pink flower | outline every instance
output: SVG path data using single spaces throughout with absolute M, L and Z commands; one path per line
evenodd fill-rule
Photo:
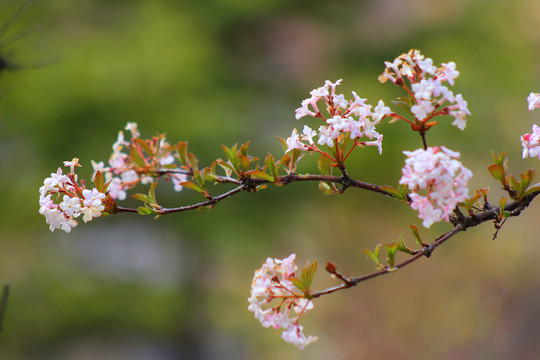
M 442 66 L 438 73 L 438 74 L 437 78 L 442 81 L 448 81 L 449 84 L 453 86 L 454 84 L 454 79 L 455 79 L 460 75 L 459 71 L 456 70 L 456 63 L 454 62 L 448 62 L 447 64 L 443 63 L 441 64 Z
M 287 148 L 286 152 L 292 151 L 292 150 L 296 149 L 303 150 L 307 150 L 308 148 L 307 144 L 302 143 L 295 127 L 292 132 L 290 137 L 286 139 Z
M 385 106 L 382 99 L 372 113 L 372 106 L 365 104 L 366 99 L 360 98 L 356 93 L 352 92 L 354 100 L 346 100 L 344 94 L 336 94 L 337 86 L 341 84 L 341 79 L 333 83 L 326 80 L 324 86 L 315 89 L 310 92 L 311 97 L 302 101 L 302 107 L 296 109 L 296 119 L 308 116 L 322 119 L 326 122 L 315 131 L 305 125 L 303 134 L 298 134 L 297 130 L 293 130 L 292 134 L 287 140 L 287 147 L 286 152 L 296 149 L 305 151 L 312 150 L 319 150 L 313 139 L 318 136 L 316 143 L 334 148 L 335 140 L 347 137 L 355 141 L 354 146 L 362 144 L 361 138 L 365 136 L 369 139 L 377 139 L 376 145 L 368 141 L 368 145 L 375 145 L 380 149 L 382 136 L 376 131 L 375 126 L 392 113 L 389 107 Z M 317 105 L 317 101 L 323 101 L 329 116 L 321 114 Z M 303 142 L 307 140 L 309 145 Z
M 419 218 L 423 219 L 423 226 L 429 228 L 433 223 L 443 220 L 449 221 L 449 215 L 455 208 L 459 202 L 465 201 L 468 197 L 468 182 L 472 176 L 472 172 L 463 166 L 459 161 L 460 154 L 443 147 L 430 147 L 426 149 L 419 149 L 412 152 L 408 151 L 403 152 L 407 157 L 404 168 L 402 170 L 403 176 L 398 183 L 406 185 L 413 192 L 409 195 L 412 201 L 411 207 L 419 212 Z
M 540 159 L 540 127 L 534 124 L 532 128 L 532 134 L 524 134 L 521 138 L 521 142 L 523 147 L 523 151 L 522 158 L 530 157 L 534 157 L 538 156 Z
M 533 93 L 531 92 L 528 97 L 527 99 L 528 103 L 528 107 L 529 111 L 533 111 L 536 108 L 540 108 L 540 93 Z
M 307 337 L 303 334 L 303 326 L 297 324 L 293 324 L 287 328 L 287 330 L 282 333 L 282 337 L 285 341 L 290 343 L 296 346 L 299 350 L 303 350 L 306 346 L 313 342 L 317 340 L 318 338 L 311 335 Z
M 273 327 L 277 329 L 281 328 L 285 329 L 282 336 L 285 341 L 292 343 L 302 350 L 308 344 L 316 340 L 316 338 L 311 336 L 306 338 L 302 332 L 302 326 L 298 325 L 299 317 L 307 311 L 313 308 L 312 301 L 305 298 L 303 293 L 291 281 L 295 276 L 297 268 L 294 262 L 296 254 L 292 254 L 284 259 L 278 259 L 268 258 L 261 268 L 255 271 L 251 287 L 251 295 L 249 299 L 249 305 L 248 309 L 252 311 L 263 327 Z

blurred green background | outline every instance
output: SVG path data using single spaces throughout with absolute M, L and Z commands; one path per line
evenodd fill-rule
M 362 251 L 382 241 L 394 241 L 402 231 L 412 245 L 408 224 L 420 224 L 413 211 L 392 200 L 352 189 L 339 197 L 322 197 L 315 184 L 299 184 L 233 197 L 210 211 L 177 214 L 157 219 L 124 214 L 79 225 L 72 233 L 50 232 L 38 210 L 38 189 L 46 176 L 72 157 L 81 158 L 83 178 L 91 173 L 90 160 L 107 160 L 117 133 L 128 122 L 137 122 L 144 137 L 166 131 L 171 142 L 187 140 L 204 165 L 221 156 L 221 145 L 252 140 L 251 153 L 263 158 L 269 150 L 277 157 L 283 152 L 276 136 L 288 137 L 293 127 L 302 128 L 304 122 L 294 120 L 294 111 L 310 90 L 329 80 L 344 79 L 341 92 L 347 95 L 353 90 L 373 104 L 399 95 L 396 87 L 376 81 L 387 60 L 416 47 L 437 63 L 455 61 L 461 74 L 453 90 L 464 95 L 473 114 L 464 133 L 445 120 L 428 134 L 430 145 L 440 144 L 462 153 L 463 163 L 475 173 L 470 189 L 491 186 L 490 201 L 499 201 L 498 185 L 488 178 L 489 150 L 508 151 L 514 172 L 538 166 L 538 159 L 521 159 L 519 136 L 540 120 L 540 111 L 528 113 L 526 99 L 529 91 L 540 91 L 540 3 L 536 0 L 374 1 L 196 0 L 94 0 L 88 1 L 40 0 L 13 24 L 3 39 L 36 24 L 41 28 L 10 46 L 1 46 L 0 55 L 28 69 L 3 73 L 0 82 L 0 283 L 11 283 L 12 291 L 0 340 L 0 359 L 33 359 L 329 359 L 537 359 L 540 352 L 539 206 L 535 202 L 524 215 L 505 224 L 496 241 L 491 240 L 494 229 L 488 224 L 465 232 L 440 248 L 433 256 L 397 273 L 321 299 L 303 320 L 306 334 L 319 335 L 319 341 L 302 352 L 281 340 L 279 330 L 263 329 L 246 307 L 253 272 L 268 256 L 282 258 L 294 252 L 300 266 L 311 259 L 334 262 L 344 274 L 359 274 L 374 270 Z M 371 147 L 350 157 L 349 172 L 353 177 L 377 183 L 397 184 L 404 157 L 400 151 L 421 146 L 405 124 L 381 124 L 377 129 L 385 135 L 382 157 Z M 187 191 L 175 193 L 163 185 L 157 196 L 168 205 L 180 205 L 199 200 Z M 8 20 L 24 0 L 0 0 L 0 24 Z M 448 223 L 420 231 L 427 240 L 450 229 Z M 334 284 L 321 268 L 314 282 L 318 290 Z M 316 158 L 307 156 L 298 171 L 315 172 Z

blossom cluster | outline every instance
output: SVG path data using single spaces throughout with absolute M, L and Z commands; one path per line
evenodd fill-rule
M 383 118 L 391 114 L 390 108 L 386 106 L 382 99 L 374 109 L 365 103 L 367 99 L 362 99 L 353 91 L 354 100 L 346 100 L 344 94 L 336 94 L 336 87 L 342 83 L 341 79 L 333 83 L 327 80 L 324 85 L 310 92 L 311 97 L 302 101 L 300 108 L 296 109 L 296 119 L 308 116 L 322 119 L 325 124 L 319 126 L 317 132 L 305 124 L 302 134 L 298 134 L 297 129 L 293 130 L 291 135 L 287 140 L 287 152 L 296 149 L 307 151 L 319 151 L 313 139 L 318 136 L 317 145 L 326 145 L 331 148 L 343 139 L 347 138 L 355 141 L 353 146 L 377 146 L 379 153 L 382 153 L 382 142 L 383 136 L 376 131 L 375 126 L 381 122 Z M 324 101 L 324 107 L 329 115 L 323 115 L 317 104 Z M 369 141 L 359 141 L 365 136 Z
M 250 304 L 248 308 L 261 323 L 263 327 L 283 328 L 282 338 L 287 342 L 291 343 L 301 350 L 309 344 L 317 340 L 317 337 L 311 336 L 306 337 L 303 333 L 303 327 L 298 322 L 300 315 L 313 308 L 313 304 L 311 300 L 304 298 L 300 291 L 292 282 L 295 277 L 295 273 L 297 268 L 294 262 L 296 254 L 292 254 L 283 260 L 268 258 L 260 269 L 256 270 L 251 287 L 251 295 L 248 300 Z M 277 298 L 279 302 L 275 307 L 270 304 Z
M 65 175 L 60 167 L 57 172 L 52 174 L 44 180 L 44 185 L 39 189 L 40 195 L 39 203 L 40 205 L 40 214 L 44 215 L 46 219 L 46 223 L 50 225 L 50 230 L 60 229 L 68 233 L 78 224 L 75 219 L 82 215 L 85 223 L 92 220 L 93 218 L 100 217 L 105 210 L 104 201 L 107 195 L 95 188 L 90 189 L 86 189 L 83 181 L 82 185 L 78 185 L 77 176 L 74 171 L 75 167 L 80 166 L 76 157 L 71 161 L 65 161 L 64 165 L 70 168 L 70 172 Z
M 434 223 L 443 220 L 449 221 L 449 215 L 454 210 L 458 203 L 468 199 L 468 182 L 472 176 L 472 172 L 463 166 L 459 160 L 460 154 L 442 146 L 403 152 L 407 157 L 399 183 L 406 185 L 413 192 L 409 195 L 412 201 L 411 207 L 419 212 L 419 218 L 423 219 L 423 226 L 428 228 Z M 426 194 L 421 196 L 420 192 Z
M 94 171 L 99 171 L 104 174 L 106 182 L 110 182 L 109 187 L 109 193 L 115 199 L 124 200 L 126 197 L 126 190 L 132 188 L 140 183 L 146 185 L 155 182 L 155 176 L 152 176 L 157 170 L 174 168 L 175 159 L 171 151 L 171 147 L 165 140 L 164 136 L 152 139 L 150 145 L 146 148 L 155 147 L 155 152 L 146 158 L 143 153 L 145 149 L 140 146 L 140 142 L 147 142 L 141 139 L 136 123 L 127 123 L 125 130 L 129 130 L 131 134 L 131 141 L 126 140 L 123 131 L 119 131 L 117 140 L 112 147 L 113 151 L 109 159 L 109 167 L 105 167 L 103 162 L 96 162 L 92 161 Z M 173 183 L 175 191 L 181 191 L 182 187 L 181 183 L 187 181 L 187 176 L 182 173 L 168 172 L 167 176 Z M 140 159 L 138 163 L 134 161 L 133 152 Z
M 540 128 L 535 123 L 532 128 L 532 133 L 530 134 L 528 133 L 521 136 L 521 142 L 523 147 L 523 151 L 522 158 L 530 157 L 534 157 L 538 156 L 540 159 Z M 540 93 L 530 93 L 527 99 L 528 103 L 528 107 L 529 111 L 533 111 L 536 108 L 540 108 Z
M 408 93 L 412 95 L 410 110 L 418 121 L 424 124 L 433 117 L 439 115 L 451 115 L 455 120 L 451 123 L 463 131 L 466 126 L 466 116 L 470 114 L 467 103 L 460 94 L 455 95 L 444 83 L 453 86 L 460 73 L 456 69 L 455 62 L 442 63 L 440 67 L 434 67 L 432 58 L 427 58 L 418 50 L 414 49 L 395 58 L 393 62 L 385 62 L 386 67 L 384 71 L 379 77 L 379 81 L 383 83 L 389 81 L 406 89 Z

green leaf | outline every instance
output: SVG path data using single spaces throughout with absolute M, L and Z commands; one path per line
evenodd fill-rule
M 188 142 L 184 142 L 182 141 L 177 144 L 176 149 L 179 157 L 181 161 L 184 165 L 188 165 L 187 160 L 187 152 Z
M 493 164 L 488 167 L 488 170 L 491 174 L 496 180 L 501 181 L 504 179 L 505 175 L 505 171 L 503 166 L 499 164 Z
M 336 190 L 334 186 L 329 184 L 329 183 L 322 181 L 320 181 L 319 184 L 319 188 L 323 193 L 324 196 L 340 194 L 340 192 Z
M 105 189 L 104 178 L 103 174 L 98 170 L 94 176 L 93 181 L 98 191 L 103 192 L 104 192 Z
M 380 257 L 380 250 L 383 244 L 378 244 L 375 248 L 374 252 L 367 249 L 364 249 L 364 252 L 379 268 L 384 269 L 385 267 L 381 264 Z
M 149 196 L 151 199 L 152 200 L 151 203 L 156 204 L 157 204 L 155 192 L 155 190 L 159 183 L 155 182 L 151 184 L 149 190 Z
M 224 151 L 232 166 L 235 171 L 239 171 L 239 165 L 236 148 L 236 145 L 229 149 L 229 148 L 223 145 L 222 148 Z
M 241 163 L 242 169 L 240 170 L 246 171 L 250 169 L 251 165 L 251 163 L 250 159 L 246 156 L 242 155 L 238 155 L 238 161 L 240 165 Z
M 147 141 L 140 138 L 135 138 L 136 143 L 149 155 L 154 157 L 154 153 L 148 144 Z
M 415 252 L 414 251 L 406 246 L 403 240 L 403 234 L 400 234 L 399 239 L 398 237 L 398 242 L 399 248 L 398 246 L 398 251 L 406 253 L 410 255 L 411 255 Z
M 131 146 L 130 153 L 130 158 L 132 162 L 133 163 L 138 167 L 142 168 L 146 166 L 144 158 L 141 155 L 134 146 Z
M 301 280 L 297 278 L 291 278 L 287 279 L 290 280 L 293 284 L 295 286 L 301 291 L 304 293 L 308 292 L 309 289 L 306 288 L 304 282 Z
M 381 184 L 380 189 L 386 192 L 390 196 L 399 200 L 402 200 L 406 198 L 406 192 L 404 196 L 403 192 L 398 189 L 396 189 L 393 187 L 389 185 L 382 185 Z
M 398 250 L 399 246 L 398 244 L 385 244 L 384 243 L 387 254 L 387 259 L 386 259 L 388 263 L 391 268 L 394 268 L 395 255 L 397 250 Z
M 257 179 L 262 179 L 266 180 L 270 182 L 273 182 L 274 178 L 270 175 L 263 171 L 257 170 L 250 170 L 252 171 L 247 171 L 246 174 L 252 178 Z
M 318 264 L 316 260 L 306 266 L 302 271 L 300 275 L 300 278 L 304 285 L 304 292 L 308 292 L 309 293 L 314 276 L 317 269 Z
M 247 141 L 246 143 L 242 145 L 238 151 L 238 155 L 247 156 L 249 144 L 250 144 L 250 141 Z
M 521 192 L 523 195 L 528 188 L 532 180 L 534 179 L 535 175 L 535 170 L 531 169 L 527 169 L 525 173 L 524 174 L 520 174 L 520 186 Z
M 326 156 L 321 154 L 317 162 L 318 168 L 322 175 L 331 175 L 332 173 L 332 169 L 331 165 L 332 161 Z
M 280 137 L 277 137 L 281 144 L 285 152 L 287 151 L 288 147 L 288 146 L 285 139 Z
M 138 214 L 143 215 L 150 215 L 154 214 L 154 211 L 146 207 L 142 206 L 138 208 L 137 209 Z
M 193 169 L 197 169 L 198 162 L 199 162 L 198 158 L 192 153 L 188 153 L 187 156 L 187 162 L 190 168 Z
M 416 242 L 421 246 L 425 246 L 425 245 L 422 241 L 419 234 L 418 228 L 417 226 L 413 224 L 414 225 L 410 225 L 411 230 L 413 234 L 417 240 Z
M 203 191 L 200 186 L 190 181 L 188 181 L 180 183 L 181 186 L 194 190 L 200 193 L 204 192 Z
M 524 195 L 540 191 L 540 183 L 536 183 L 527 190 L 524 194 Z
M 148 195 L 140 193 L 136 193 L 138 194 L 131 195 L 131 197 L 137 200 L 150 203 L 152 202 L 152 200 Z

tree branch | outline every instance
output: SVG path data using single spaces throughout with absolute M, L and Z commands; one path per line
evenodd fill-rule
M 390 273 L 392 273 L 418 260 L 424 256 L 429 257 L 435 249 L 460 232 L 465 231 L 469 228 L 477 226 L 489 220 L 497 221 L 500 213 L 500 207 L 492 207 L 474 215 L 453 218 L 454 228 L 439 237 L 430 244 L 424 247 L 408 259 L 396 265 L 392 268 L 387 268 L 358 277 L 344 277 L 341 273 L 339 277 L 343 284 L 310 294 L 312 298 L 316 298 L 353 287 L 364 281 Z M 535 192 L 525 196 L 519 201 L 515 201 L 505 206 L 504 211 L 508 211 L 511 217 L 519 216 L 523 210 L 528 207 L 534 198 L 540 194 L 540 192 Z M 335 268 L 331 273 L 336 274 Z

